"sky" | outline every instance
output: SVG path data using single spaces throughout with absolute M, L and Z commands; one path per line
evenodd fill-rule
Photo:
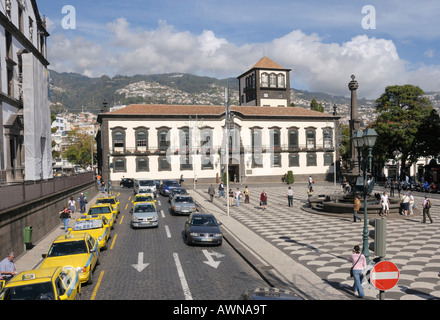
M 41 16 L 45 15 L 49 32 L 48 49 L 49 68 L 59 72 L 75 72 L 91 77 L 144 74 L 173 73 L 187 73 L 218 78 L 236 77 L 247 71 L 265 55 L 283 67 L 291 70 L 291 88 L 322 92 L 342 96 L 349 96 L 348 84 L 354 74 L 359 83 L 358 98 L 377 99 L 385 90 L 386 86 L 410 84 L 416 85 L 426 92 L 440 90 L 440 0 L 411 1 L 407 0 L 271 0 L 127 0 L 123 1 L 105 0 L 36 0 Z

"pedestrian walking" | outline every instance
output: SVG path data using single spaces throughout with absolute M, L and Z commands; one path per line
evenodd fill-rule
M 72 216 L 75 213 L 76 209 L 76 203 L 74 199 L 73 198 L 72 196 L 68 201 L 68 206 L 71 212 L 72 212 Z
M 215 194 L 215 190 L 212 184 L 211 184 L 209 188 L 208 189 L 208 193 L 210 197 L 211 202 L 213 202 L 213 201 Z
M 105 182 L 103 179 L 101 182 L 101 189 L 104 194 L 106 189 L 105 186 Z
M 353 289 L 355 294 L 358 293 L 358 298 L 363 298 L 364 296 L 364 292 L 361 284 L 363 279 L 363 273 L 364 269 L 366 266 L 366 259 L 364 255 L 360 252 L 360 248 L 357 244 L 353 249 L 349 261 L 352 262 L 352 273 L 354 278 L 354 282 Z
M 425 195 L 425 196 L 422 207 L 423 207 L 423 223 L 426 223 L 426 217 L 428 217 L 432 225 L 433 222 L 433 219 L 431 218 L 430 211 L 431 205 L 431 201 L 427 195 Z
M 407 192 L 405 193 L 403 193 L 401 200 L 401 201 L 403 205 L 403 215 L 408 215 L 409 208 L 409 204 L 410 200 Z
M 289 185 L 287 192 L 286 191 L 286 196 L 288 200 L 288 206 L 291 207 L 293 206 L 293 195 L 294 193 L 290 186 Z
M 354 203 L 353 211 L 354 209 L 353 218 L 353 222 L 356 222 L 357 220 L 361 221 L 361 219 L 358 215 L 359 209 L 360 211 L 361 202 L 358 196 L 355 196 Z
M 12 251 L 8 253 L 7 257 L 0 262 L 0 279 L 2 279 L 8 281 L 14 277 L 17 273 L 15 264 L 14 261 L 15 255 Z
M 234 193 L 232 190 L 232 188 L 230 188 L 228 193 L 229 201 L 229 206 L 231 207 L 233 205 Z
M 413 215 L 413 210 L 415 206 L 415 201 L 414 196 L 410 193 L 412 192 L 408 191 L 409 201 L 409 215 Z
M 245 186 L 244 194 L 245 196 L 245 203 L 249 203 L 249 193 L 248 186 Z
M 240 200 L 241 196 L 242 198 L 242 194 L 239 189 L 238 187 L 235 192 L 236 204 L 236 206 L 239 206 Z
M 59 215 L 62 220 L 62 221 L 64 225 L 64 229 L 66 233 L 68 230 L 68 226 L 69 220 L 71 217 L 71 212 L 70 210 L 66 205 L 63 210 L 59 212 Z
M 389 208 L 390 202 L 388 196 L 386 192 L 383 192 L 382 196 L 381 197 L 379 205 L 382 205 L 382 211 L 380 215 L 383 215 L 388 216 L 389 212 Z
M 267 205 L 267 193 L 263 190 L 261 194 L 260 195 L 260 205 L 262 208 L 262 210 L 265 210 Z
M 85 193 L 81 193 L 78 199 L 78 200 L 80 207 L 80 213 L 85 213 L 86 211 L 87 198 L 86 197 L 84 194 Z
M 311 176 L 309 176 L 308 179 L 308 187 L 311 188 L 313 183 L 313 180 Z
M 224 188 L 224 184 L 222 183 L 220 183 L 218 189 L 219 194 L 219 198 L 221 197 L 225 197 Z
M 313 188 L 311 187 L 309 187 L 307 191 L 308 201 L 309 208 L 310 207 L 312 207 L 311 200 L 311 199 L 313 195 Z

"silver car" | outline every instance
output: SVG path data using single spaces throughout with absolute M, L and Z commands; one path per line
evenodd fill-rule
M 176 194 L 171 200 L 171 210 L 176 214 L 183 214 L 188 215 L 197 211 L 196 205 L 195 204 L 191 196 L 189 195 Z
M 142 202 L 136 204 L 134 208 L 132 217 L 131 222 L 131 228 L 146 227 L 159 227 L 159 220 L 157 211 L 155 205 L 147 202 L 143 203 Z

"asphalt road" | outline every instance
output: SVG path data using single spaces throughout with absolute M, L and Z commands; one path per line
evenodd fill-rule
M 254 269 L 248 265 L 225 240 L 221 246 L 187 246 L 183 240 L 183 230 L 186 216 L 179 216 L 171 215 L 169 211 L 170 206 L 166 197 L 158 196 L 159 221 L 159 227 L 151 229 L 130 229 L 131 212 L 129 212 L 133 193 L 132 189 L 117 189 L 113 190 L 120 200 L 121 212 L 116 222 L 107 250 L 101 252 L 100 263 L 95 270 L 93 284 L 82 288 L 82 300 L 233 300 L 240 299 L 242 293 L 249 289 L 269 286 Z

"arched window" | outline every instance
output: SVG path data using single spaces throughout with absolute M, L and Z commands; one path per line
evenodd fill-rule
M 149 170 L 149 162 L 148 158 L 138 158 L 137 161 L 137 172 L 148 172 Z
M 325 128 L 323 131 L 323 135 L 324 149 L 332 149 L 333 147 L 333 141 L 332 132 L 331 128 Z
M 136 133 L 136 149 L 139 150 L 144 149 L 148 149 L 148 136 L 147 132 L 144 131 L 140 131 Z
M 259 129 L 255 128 L 251 130 L 251 137 L 252 157 L 252 167 L 261 167 L 263 166 L 262 147 L 262 136 L 261 129 Z
M 276 74 L 272 73 L 271 75 L 270 73 L 270 87 L 273 88 L 277 86 L 277 79 Z
M 114 151 L 119 152 L 124 152 L 125 150 L 125 132 L 117 130 L 119 131 L 113 131 L 113 145 Z
M 126 170 L 126 163 L 125 158 L 115 158 L 113 162 L 114 168 L 113 166 L 113 171 L 116 172 L 125 172 Z
M 269 77 L 267 73 L 262 73 L 261 78 L 261 86 L 264 87 L 269 87 Z
M 278 74 L 278 87 L 281 88 L 285 88 L 286 84 L 285 86 L 285 78 L 284 74 Z
M 164 151 L 166 151 L 168 148 L 170 144 L 168 136 L 169 131 L 167 130 L 169 129 L 162 129 L 158 131 L 158 149 Z
M 290 129 L 289 131 L 289 135 L 288 139 L 289 139 L 288 143 L 289 145 L 289 149 L 294 149 L 298 148 L 298 129 Z
M 316 145 L 315 140 L 316 142 L 315 135 L 315 130 L 313 129 L 307 129 L 306 132 L 306 147 L 309 149 L 315 149 Z

